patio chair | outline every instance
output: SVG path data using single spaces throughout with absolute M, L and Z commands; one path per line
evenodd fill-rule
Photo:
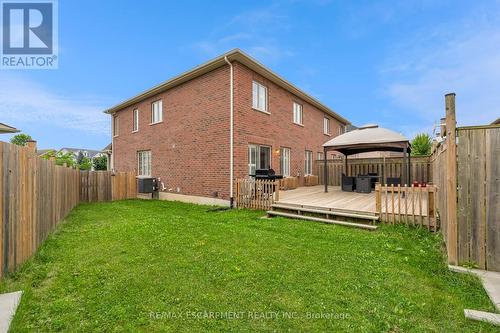
M 371 191 L 371 178 L 368 176 L 360 176 L 356 177 L 356 192 L 361 193 L 370 193 Z
M 398 186 L 396 185 L 401 185 L 401 177 L 388 177 L 386 180 L 386 185 L 389 186 L 393 185 Z
M 349 177 L 342 173 L 342 180 L 341 184 L 342 190 L 343 191 L 353 192 L 355 189 L 355 177 Z

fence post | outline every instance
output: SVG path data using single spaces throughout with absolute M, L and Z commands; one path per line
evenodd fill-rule
M 447 176 L 446 182 L 448 199 L 447 202 L 447 246 L 448 262 L 454 265 L 458 264 L 457 225 L 456 215 L 457 201 L 457 183 L 456 174 L 457 170 L 456 161 L 456 126 L 455 103 L 455 93 L 451 93 L 446 95 L 445 94 L 446 117 L 446 140 L 447 144 L 446 159 Z
M 280 182 L 279 180 L 275 180 L 274 187 L 275 185 L 275 200 L 276 202 L 279 201 L 279 196 L 280 186 Z
M 381 211 L 381 187 L 380 183 L 376 183 L 375 188 L 376 207 L 376 212 L 380 217 Z
M 36 153 L 37 149 L 37 141 L 35 140 L 28 140 L 27 142 L 27 146 L 32 152 Z

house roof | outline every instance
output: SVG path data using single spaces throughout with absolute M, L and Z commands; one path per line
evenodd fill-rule
M 408 138 L 396 132 L 379 126 L 374 124 L 368 124 L 334 138 L 323 144 L 323 147 L 340 152 L 345 155 L 349 155 L 366 152 L 375 151 L 402 151 L 405 147 L 409 148 L 410 147 Z
M 103 148 L 101 152 L 106 152 L 104 153 L 111 152 L 112 152 L 112 143 L 110 143 L 104 148 Z
M 90 158 L 92 158 L 97 155 L 103 152 L 100 152 L 102 151 L 89 149 L 79 148 L 72 148 L 64 147 L 59 150 L 60 151 L 64 150 L 66 151 L 74 153 L 75 155 L 79 153 L 80 151 L 83 152 L 87 152 Z
M 6 124 L 2 123 L 0 123 L 0 134 L 5 133 L 16 133 L 21 131 L 17 129 Z
M 500 124 L 500 117 L 498 118 L 494 121 L 490 124 L 493 125 Z
M 53 149 L 38 149 L 37 152 L 38 155 L 40 156 L 44 155 L 49 152 L 52 151 L 56 152 L 55 151 L 57 150 Z
M 269 69 L 239 49 L 234 49 L 228 52 L 177 76 L 164 82 L 133 97 L 104 111 L 105 113 L 112 114 L 122 109 L 132 105 L 146 98 L 150 97 L 207 73 L 219 67 L 227 65 L 225 58 L 231 61 L 236 61 L 248 67 L 276 84 L 289 91 L 298 97 L 314 106 L 345 124 L 351 124 L 348 120 L 337 113 L 332 109 L 323 104 L 315 98 L 304 92 Z

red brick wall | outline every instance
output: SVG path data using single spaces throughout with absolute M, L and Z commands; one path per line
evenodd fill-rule
M 212 197 L 216 191 L 220 198 L 228 199 L 229 174 L 229 67 L 225 66 L 120 111 L 116 114 L 119 119 L 119 136 L 114 138 L 113 151 L 116 171 L 137 170 L 137 150 L 151 150 L 152 160 L 152 176 L 161 178 L 171 193 L 176 193 Z M 151 126 L 151 103 L 161 98 L 163 102 L 163 122 Z M 139 108 L 139 131 L 132 134 L 132 113 L 135 108 Z
M 331 116 L 327 116 L 330 120 L 330 128 L 331 136 L 323 134 L 323 121 L 325 113 L 313 106 L 301 100 L 294 95 L 251 70 L 242 64 L 235 63 L 235 161 L 235 177 L 240 178 L 248 175 L 248 144 L 260 144 L 272 146 L 272 159 L 271 166 L 278 174 L 280 169 L 280 156 L 278 151 L 280 147 L 291 148 L 290 176 L 300 176 L 299 182 L 303 185 L 303 179 L 305 164 L 305 150 L 313 151 L 313 161 L 317 158 L 318 152 L 323 152 L 322 144 L 339 134 L 338 130 L 341 124 Z M 268 114 L 252 109 L 252 83 L 254 79 L 267 87 L 269 99 L 268 104 Z M 293 123 L 293 101 L 303 105 L 303 126 Z
M 137 170 L 137 150 L 151 150 L 152 160 L 152 176 L 161 178 L 171 193 L 176 193 L 210 197 L 215 197 L 215 191 L 218 198 L 229 199 L 229 67 L 225 66 L 115 113 L 119 120 L 119 135 L 113 139 L 114 166 L 117 171 Z M 241 64 L 234 62 L 235 92 L 234 98 L 235 148 L 234 154 L 235 178 L 245 177 L 248 172 L 248 143 L 263 144 L 272 146 L 272 166 L 278 173 L 280 168 L 280 158 L 276 150 L 283 146 L 291 149 L 291 176 L 301 175 L 300 181 L 303 182 L 305 150 L 311 150 L 315 160 L 318 152 L 323 151 L 321 145 L 332 137 L 323 134 L 323 120 L 325 113 L 302 101 L 287 91 L 265 79 Z M 269 115 L 252 109 L 252 82 L 254 78 L 268 87 L 269 103 Z M 163 123 L 151 125 L 151 103 L 161 98 L 163 102 Z M 303 127 L 293 123 L 293 100 L 303 105 Z M 132 134 L 133 109 L 139 108 L 139 131 Z M 339 124 L 334 118 L 330 117 L 331 133 L 337 135 Z

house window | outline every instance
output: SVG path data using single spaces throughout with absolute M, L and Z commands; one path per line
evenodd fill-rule
M 139 121 L 139 111 L 138 109 L 134 109 L 133 112 L 133 132 L 137 132 L 138 131 Z
M 294 102 L 293 105 L 293 122 L 297 124 L 302 125 L 303 117 L 303 109 L 302 105 Z
M 152 103 L 151 116 L 151 123 L 153 124 L 157 123 L 162 122 L 162 100 L 159 100 Z
M 306 149 L 305 154 L 305 168 L 304 175 L 312 175 L 312 151 L 307 151 Z
M 137 155 L 138 165 L 138 175 L 141 176 L 151 176 L 151 151 L 147 150 L 148 151 L 138 151 Z
M 280 155 L 280 174 L 284 176 L 290 176 L 290 149 L 288 148 L 281 148 Z
M 119 121 L 118 116 L 114 116 L 113 119 L 113 136 L 118 136 L 119 134 Z
M 329 118 L 325 117 L 324 120 L 324 134 L 329 135 L 330 135 L 330 122 Z
M 267 112 L 268 112 L 267 107 L 267 102 L 268 98 L 267 93 L 267 87 L 255 81 L 253 81 L 253 90 L 252 88 L 253 94 L 253 108 L 260 111 Z
M 317 160 L 323 160 L 323 152 L 318 152 L 317 155 Z
M 267 146 L 257 145 L 248 145 L 248 159 L 249 175 L 255 175 L 255 169 L 271 169 L 271 147 Z

